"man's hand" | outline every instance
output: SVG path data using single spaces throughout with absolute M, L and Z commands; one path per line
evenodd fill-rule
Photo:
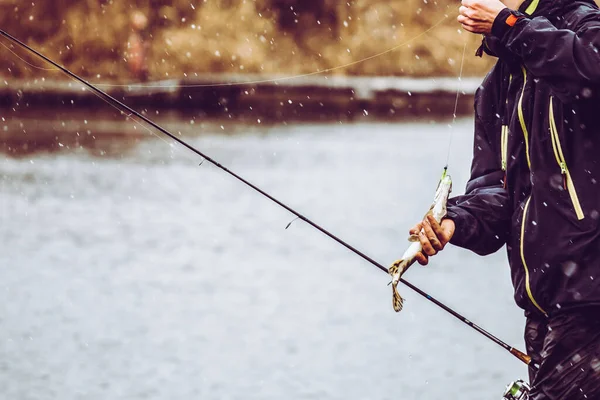
M 410 235 L 417 235 L 422 246 L 423 250 L 417 254 L 416 259 L 421 265 L 427 265 L 429 257 L 435 255 L 440 251 L 444 249 L 445 245 L 449 242 L 453 235 L 455 230 L 455 226 L 454 221 L 447 219 L 442 220 L 440 225 L 429 213 L 426 218 L 421 222 L 413 227 L 410 231 Z
M 498 0 L 462 0 L 462 5 L 459 9 L 460 14 L 457 19 L 464 29 L 470 32 L 480 34 L 487 34 L 491 33 L 493 23 L 498 15 L 503 9 L 507 8 L 505 4 Z

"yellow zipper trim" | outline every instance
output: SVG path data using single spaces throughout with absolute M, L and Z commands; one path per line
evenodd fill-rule
M 526 263 L 524 253 L 524 241 L 526 218 L 528 209 L 531 201 L 531 197 L 529 197 L 525 205 L 523 213 L 521 230 L 520 245 L 520 252 L 522 263 L 524 267 L 525 271 L 525 279 L 526 291 L 531 301 L 537 309 L 541 311 L 545 315 L 547 315 L 546 310 L 542 309 L 534 298 L 531 289 L 529 280 L 530 280 L 529 270 Z
M 534 0 L 528 7 L 525 11 L 526 14 L 530 16 L 535 12 L 539 4 L 540 0 Z
M 578 220 L 582 220 L 585 218 L 577 193 L 563 153 L 555 120 L 553 104 L 553 98 L 551 95 L 550 100 L 549 112 L 550 122 L 550 129 L 553 149 L 556 160 L 561 169 L 561 174 L 565 176 L 566 180 L 567 188 L 573 204 Z
M 525 123 L 524 115 L 522 106 L 523 102 L 525 89 L 527 81 L 527 71 L 523 66 L 522 69 L 524 79 L 522 92 L 519 100 L 518 107 L 518 114 L 521 127 L 524 135 L 526 151 L 527 162 L 530 169 L 531 169 L 531 163 L 529 153 L 529 140 L 528 136 L 529 136 L 526 124 Z
M 502 126 L 501 139 L 501 165 L 502 171 L 507 171 L 508 146 L 508 126 L 504 125 Z
M 501 157 L 502 171 L 507 172 L 508 145 L 508 135 L 509 133 L 507 125 L 502 125 L 501 138 Z M 512 73 L 509 76 L 509 88 L 512 81 L 513 76 Z M 505 106 L 508 107 L 509 99 L 508 101 L 508 94 L 505 102 Z

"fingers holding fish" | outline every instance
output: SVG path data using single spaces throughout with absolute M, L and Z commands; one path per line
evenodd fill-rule
M 424 266 L 428 265 L 429 261 L 429 257 L 421 252 L 419 252 L 415 257 L 416 261 L 421 265 Z
M 422 248 L 422 253 L 430 257 L 436 255 L 438 251 L 434 248 L 427 235 L 424 229 L 419 235 L 419 240 L 421 244 Z
M 443 250 L 446 243 L 443 243 L 441 239 L 439 239 L 437 234 L 434 230 L 432 226 L 431 220 L 436 221 L 432 216 L 428 215 L 426 219 L 424 220 L 423 225 L 423 231 L 425 236 L 430 244 L 431 247 L 435 250 L 435 254 L 426 253 L 429 255 L 435 255 L 439 251 Z M 426 252 L 426 248 L 424 245 L 423 248 Z
M 427 215 L 427 220 L 436 237 L 439 241 L 442 247 L 439 249 L 441 252 L 450 241 L 454 233 L 455 229 L 455 225 L 453 220 L 447 219 L 443 219 L 440 224 L 432 215 Z

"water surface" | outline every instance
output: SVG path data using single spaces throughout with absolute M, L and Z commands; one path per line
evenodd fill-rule
M 511 355 L 403 286 L 399 288 L 407 299 L 403 313 L 393 313 L 387 276 L 299 220 L 284 230 L 294 217 L 210 165 L 186 151 L 155 138 L 133 145 L 109 144 L 109 151 L 61 149 L 54 153 L 37 153 L 18 158 L 2 157 L 0 171 L 0 397 L 7 399 L 132 399 L 442 399 L 497 399 L 508 382 L 526 375 L 526 370 Z M 422 216 L 430 203 L 446 157 L 449 130 L 445 123 L 355 124 L 260 127 L 205 125 L 202 135 L 193 135 L 191 127 L 181 132 L 191 143 L 386 265 L 404 252 L 407 229 Z M 522 347 L 523 316 L 513 303 L 508 267 L 503 252 L 485 259 L 450 246 L 427 267 L 413 266 L 406 278 L 511 344 Z M 455 194 L 463 191 L 470 165 L 472 120 L 459 120 L 455 126 L 450 169 L 455 181 Z

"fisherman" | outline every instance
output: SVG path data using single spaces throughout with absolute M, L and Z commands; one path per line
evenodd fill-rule
M 463 0 L 458 21 L 466 31 L 485 35 L 478 56 L 484 52 L 499 59 L 476 92 L 474 150 L 470 179 L 465 194 L 449 200 L 448 216 L 439 225 L 431 216 L 412 228 L 410 234 L 418 234 L 423 248 L 417 259 L 423 265 L 449 243 L 486 256 L 506 245 L 517 304 L 524 309 L 526 318 L 525 339 L 527 351 L 540 371 L 530 370 L 531 400 L 549 400 L 600 399 L 600 12 L 593 0 Z
M 146 15 L 138 10 L 132 13 L 130 18 L 131 32 L 128 39 L 127 48 L 128 48 L 127 59 L 130 71 L 135 77 L 141 81 L 147 81 L 149 76 L 149 71 L 147 61 L 150 44 L 147 37 L 148 19 Z

